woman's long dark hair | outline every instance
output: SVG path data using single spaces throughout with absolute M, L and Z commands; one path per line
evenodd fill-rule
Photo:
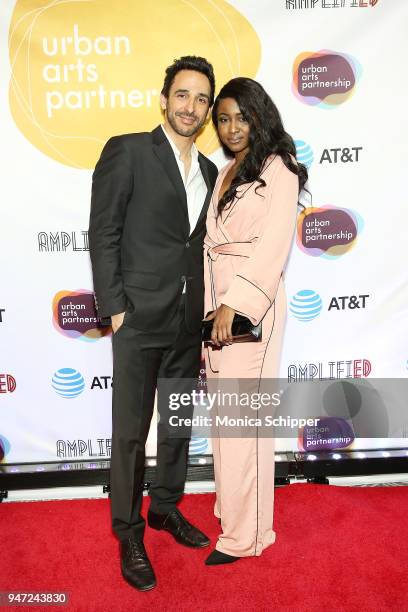
M 230 186 L 218 203 L 218 215 L 234 201 L 238 186 L 257 181 L 261 187 L 266 185 L 261 176 L 265 161 L 271 154 L 279 155 L 287 168 L 299 177 L 299 194 L 303 190 L 308 177 L 307 168 L 302 164 L 293 162 L 292 157 L 296 159 L 296 149 L 293 139 L 284 129 L 281 117 L 276 106 L 264 89 L 259 83 L 249 78 L 238 77 L 231 80 L 223 86 L 215 101 L 212 112 L 212 119 L 216 129 L 218 125 L 218 108 L 220 100 L 230 97 L 236 101 L 244 118 L 249 124 L 250 129 L 249 140 L 249 151 L 241 163 Z M 224 151 L 230 158 L 233 153 L 223 144 Z

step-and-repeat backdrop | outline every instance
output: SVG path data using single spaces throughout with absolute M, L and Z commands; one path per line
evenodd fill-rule
M 301 380 L 384 377 L 406 378 L 408 363 L 407 335 L 406 174 L 406 31 L 407 4 L 405 0 L 233 0 L 16 0 L 2 0 L 0 9 L 1 201 L 0 382 L 0 461 L 17 462 L 110 457 L 112 367 L 110 330 L 99 327 L 94 308 L 87 232 L 92 170 L 107 139 L 114 134 L 152 129 L 160 122 L 159 97 L 165 68 L 174 58 L 187 54 L 203 55 L 214 64 L 218 89 L 230 78 L 241 75 L 258 79 L 274 99 L 297 146 L 299 159 L 309 168 L 312 199 L 299 221 L 286 276 L 288 299 L 288 318 L 280 375 L 295 385 Z M 354 440 L 352 436 L 331 442 L 323 430 L 316 433 L 314 448 L 378 447 L 384 440 Z M 221 167 L 225 161 L 210 125 L 198 139 L 198 147 Z M 210 441 L 194 435 L 190 449 L 192 453 L 210 453 Z M 300 440 L 278 440 L 278 450 L 303 448 Z M 155 455 L 155 430 L 152 426 L 147 454 Z

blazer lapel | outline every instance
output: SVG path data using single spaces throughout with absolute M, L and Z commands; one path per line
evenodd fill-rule
M 153 151 L 160 161 L 168 177 L 173 185 L 178 196 L 182 211 L 188 225 L 189 222 L 186 195 L 185 189 L 173 151 L 160 125 L 152 131 L 153 147 Z
M 203 156 L 199 152 L 198 159 L 202 175 L 204 179 L 205 183 L 207 187 L 207 191 L 206 196 L 195 227 L 192 231 L 191 236 L 192 237 L 198 232 L 203 221 L 205 220 L 208 208 L 212 193 L 212 186 L 210 182 L 207 165 Z

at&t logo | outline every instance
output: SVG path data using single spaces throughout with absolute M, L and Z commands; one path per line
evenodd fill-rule
M 302 140 L 295 140 L 294 142 L 296 149 L 296 156 L 298 161 L 303 164 L 309 169 L 313 162 L 314 158 L 313 151 L 310 145 Z
M 199 455 L 206 454 L 208 451 L 208 442 L 206 438 L 202 438 L 193 436 L 189 444 L 189 454 L 192 455 Z
M 1 463 L 10 450 L 11 445 L 9 441 L 2 435 L 0 435 L 0 461 Z
M 371 296 L 368 294 L 364 294 L 360 295 L 342 296 L 336 297 L 332 297 L 329 304 L 328 311 L 333 309 L 338 310 L 343 310 L 348 309 L 352 310 L 359 309 L 365 309 L 367 299 Z
M 323 307 L 323 303 L 319 294 L 314 291 L 309 289 L 305 289 L 298 292 L 294 295 L 290 301 L 289 310 L 294 317 L 300 321 L 310 321 L 316 318 L 320 313 Z
M 320 159 L 319 164 L 321 164 L 325 162 L 337 164 L 338 163 L 350 163 L 359 162 L 360 158 L 360 153 L 364 147 L 360 146 L 358 147 L 340 147 L 336 148 L 324 149 Z
M 370 294 L 334 296 L 328 299 L 328 306 L 323 304 L 323 300 L 319 294 L 310 289 L 298 291 L 290 300 L 289 309 L 292 315 L 298 320 L 303 322 L 307 322 L 312 320 L 319 316 L 324 307 L 328 311 L 360 310 L 367 308 L 367 301 L 370 297 Z
M 85 387 L 85 380 L 80 372 L 72 368 L 62 368 L 55 372 L 52 378 L 52 387 L 57 394 L 65 398 L 74 398 L 81 394 Z

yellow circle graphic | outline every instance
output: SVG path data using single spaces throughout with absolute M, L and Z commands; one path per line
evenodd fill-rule
M 64 164 L 78 168 L 93 168 L 107 139 L 116 134 L 151 130 L 162 120 L 159 100 L 165 69 L 174 59 L 184 55 L 205 56 L 214 66 L 218 90 L 230 78 L 237 76 L 255 77 L 259 66 L 261 49 L 257 34 L 245 18 L 224 0 L 115 0 L 17 0 L 10 27 L 9 40 L 11 71 L 10 106 L 13 117 L 19 129 L 32 144 L 48 156 Z M 209 123 L 197 140 L 200 150 L 208 154 L 219 146 L 213 127 Z

